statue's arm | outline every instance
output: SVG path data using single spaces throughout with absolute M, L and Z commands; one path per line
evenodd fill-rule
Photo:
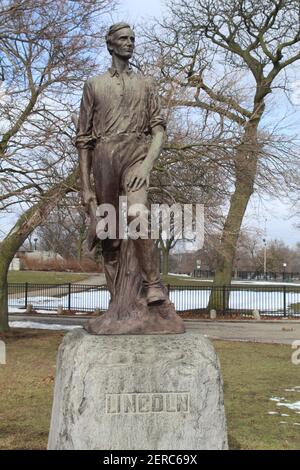
M 147 156 L 144 161 L 144 165 L 145 169 L 149 174 L 153 168 L 155 162 L 158 158 L 160 154 L 163 147 L 165 131 L 163 126 L 161 125 L 157 125 L 152 129 L 151 133 L 152 137 L 150 146 L 148 151 Z
M 144 161 L 145 169 L 149 174 L 153 167 L 155 162 L 158 158 L 162 150 L 165 136 L 166 122 L 164 117 L 162 113 L 161 103 L 158 91 L 155 82 L 151 79 L 150 83 L 149 92 L 149 98 L 148 102 L 149 112 L 149 123 L 151 131 L 152 140 L 150 145 L 146 159 Z
M 94 143 L 93 133 L 92 135 L 93 125 L 94 99 L 92 85 L 88 80 L 84 86 L 80 109 L 75 143 L 78 150 L 79 156 L 80 176 L 82 197 L 85 208 L 87 212 L 90 212 L 90 203 L 95 201 L 95 194 L 92 188 L 91 181 L 91 172 Z
M 90 203 L 95 201 L 95 193 L 92 188 L 91 181 L 90 175 L 91 177 L 92 155 L 92 151 L 88 149 L 80 149 L 79 152 L 80 179 L 81 181 L 81 190 L 83 203 L 87 212 L 90 213 Z
M 128 180 L 128 187 L 131 191 L 135 191 L 141 188 L 144 183 L 149 179 L 151 170 L 152 170 L 155 162 L 158 158 L 162 150 L 164 141 L 166 124 L 162 113 L 160 99 L 154 82 L 152 80 L 149 90 L 149 98 L 148 102 L 149 112 L 149 124 L 151 131 L 151 135 L 152 137 L 148 152 L 146 157 L 139 167 L 135 168 L 134 169 Z
M 135 166 L 131 172 L 127 183 L 129 191 L 136 191 L 140 189 L 143 185 L 149 181 L 150 173 L 153 167 L 155 162 L 158 158 L 162 149 L 164 140 L 164 126 L 158 125 L 153 128 L 151 133 L 152 137 L 151 143 L 146 157 L 139 166 Z

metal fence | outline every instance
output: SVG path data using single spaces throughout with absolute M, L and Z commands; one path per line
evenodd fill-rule
M 240 313 L 247 315 L 252 314 L 253 310 L 258 310 L 262 315 L 271 316 L 300 316 L 300 286 L 223 286 L 219 287 L 205 286 L 180 286 L 168 285 L 170 299 L 178 312 L 190 311 L 201 314 L 208 311 L 210 297 L 213 289 L 215 303 L 218 305 L 217 311 L 223 314 Z M 23 283 L 25 284 L 9 284 L 9 305 L 10 311 L 21 311 L 31 306 L 33 310 L 41 311 L 55 311 L 59 308 L 71 312 L 88 312 L 97 309 L 104 311 L 108 309 L 110 296 L 106 286 L 67 284 L 56 285 Z
M 84 312 L 93 311 L 97 308 L 104 310 L 108 309 L 110 295 L 106 286 L 70 284 L 72 283 L 56 285 L 23 283 L 25 284 L 9 284 L 8 293 L 8 302 L 10 309 L 26 309 L 30 306 L 35 310 L 56 311 L 60 306 L 64 310 L 74 312 Z
M 287 282 L 300 280 L 300 273 L 296 272 L 284 272 L 286 271 L 278 272 L 273 272 L 269 271 L 265 273 L 260 271 L 246 270 L 233 270 L 232 273 L 232 279 L 241 280 L 258 280 L 279 281 L 277 282 L 285 281 Z M 209 270 L 205 270 L 195 269 L 192 274 L 194 277 L 202 279 L 213 279 L 215 276 L 215 271 Z

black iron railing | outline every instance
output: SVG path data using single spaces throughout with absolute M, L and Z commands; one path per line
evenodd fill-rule
M 213 286 L 209 285 L 205 286 L 199 285 L 186 286 L 168 285 L 169 296 L 178 312 L 190 311 L 200 314 L 214 308 L 221 314 L 240 313 L 247 315 L 252 315 L 254 310 L 258 310 L 260 314 L 268 316 L 300 316 L 300 286 L 286 285 L 281 286 L 253 285 Z M 106 286 L 71 284 L 34 284 L 24 283 L 22 284 L 9 284 L 9 305 L 10 311 L 22 311 L 26 310 L 49 311 L 91 312 L 97 309 L 104 311 L 108 309 L 110 296 Z M 213 297 L 213 303 L 208 302 Z

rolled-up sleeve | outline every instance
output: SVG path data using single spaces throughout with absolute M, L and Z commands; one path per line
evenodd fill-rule
M 154 80 L 150 80 L 149 97 L 149 118 L 150 128 L 152 129 L 158 125 L 160 125 L 164 128 L 166 128 L 166 120 L 164 116 L 162 111 L 161 102 L 157 87 L 156 86 Z
M 79 117 L 78 122 L 76 135 L 75 144 L 78 149 L 90 149 L 94 148 L 95 143 L 95 139 L 93 135 L 93 111 L 94 113 L 93 105 L 94 97 L 92 85 L 89 79 L 84 85 L 83 89 L 83 93 L 81 101 Z

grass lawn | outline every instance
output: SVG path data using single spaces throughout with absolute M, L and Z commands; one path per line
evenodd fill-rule
M 185 276 L 179 275 L 163 275 L 162 278 L 164 283 L 176 286 L 210 286 L 210 288 L 213 284 L 213 279 L 205 279 Z M 282 283 L 274 281 L 272 284 L 264 284 L 254 280 L 255 281 L 241 280 L 237 281 L 233 279 L 231 283 L 232 286 L 236 286 L 242 289 L 243 287 L 245 288 L 249 287 L 250 289 L 256 286 L 257 288 L 262 287 L 269 288 L 269 289 L 282 287 Z M 295 283 L 295 286 L 286 286 L 286 291 L 289 292 L 289 291 L 294 292 L 298 288 L 299 290 L 299 283 Z
M 294 424 L 300 421 L 300 414 L 282 407 L 277 407 L 275 402 L 269 400 L 272 396 L 283 397 L 292 402 L 299 401 L 300 394 L 295 392 L 286 392 L 285 389 L 300 385 L 300 365 L 296 366 L 291 363 L 291 347 L 284 345 L 268 345 L 256 343 L 213 341 L 220 359 L 224 381 L 225 404 L 227 417 L 230 449 L 300 449 L 300 427 Z M 7 347 L 7 365 L 0 365 L 0 449 L 46 449 L 51 410 L 57 348 L 61 341 L 64 333 L 41 330 L 15 330 L 4 337 Z M 280 412 L 275 415 L 268 415 L 270 411 Z M 282 417 L 280 413 L 288 414 L 288 417 Z M 279 424 L 283 420 L 287 424 Z
M 8 283 L 24 283 L 26 282 L 31 283 L 58 284 L 62 284 L 72 282 L 78 282 L 87 278 L 90 275 L 86 273 L 53 272 L 43 271 L 10 271 L 8 275 Z

